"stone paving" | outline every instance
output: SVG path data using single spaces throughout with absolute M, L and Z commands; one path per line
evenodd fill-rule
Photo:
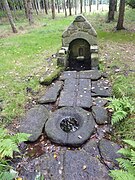
M 110 169 L 117 169 L 118 165 L 116 159 L 120 155 L 116 153 L 120 147 L 118 144 L 110 141 L 111 132 L 112 130 L 109 112 L 105 107 L 108 102 L 108 100 L 104 98 L 111 96 L 111 87 L 109 81 L 104 77 L 100 71 L 94 70 L 90 70 L 86 71 L 67 71 L 63 72 L 57 81 L 50 86 L 42 97 L 40 97 L 38 101 L 39 105 L 29 111 L 23 119 L 20 125 L 20 132 L 32 133 L 29 141 L 34 142 L 36 139 L 38 141 L 43 131 L 49 137 L 46 144 L 42 144 L 44 153 L 39 157 L 31 159 L 23 164 L 19 172 L 21 177 L 28 180 L 34 180 L 38 176 L 42 175 L 44 180 L 83 180 L 106 180 L 111 179 L 108 174 Z M 70 116 L 78 120 L 78 131 L 67 133 L 60 128 L 60 124 L 64 117 L 69 118 Z M 41 111 L 45 112 L 41 115 Z

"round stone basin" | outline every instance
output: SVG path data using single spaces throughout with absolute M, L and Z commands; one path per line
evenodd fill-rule
M 70 146 L 75 147 L 77 147 L 81 145 L 91 136 L 95 129 L 95 122 L 93 117 L 91 113 L 79 107 L 65 107 L 61 108 L 52 113 L 50 117 L 47 121 L 45 125 L 45 132 L 49 139 L 54 142 L 58 144 Z
M 71 116 L 67 117 L 66 117 L 62 119 L 60 125 L 61 129 L 67 133 L 72 132 L 76 132 L 74 131 L 78 130 L 79 126 L 79 121 L 73 117 L 69 117 Z

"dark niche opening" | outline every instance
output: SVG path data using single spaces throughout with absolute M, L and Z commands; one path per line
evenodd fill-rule
M 73 117 L 66 117 L 63 119 L 62 120 L 60 124 L 61 129 L 65 132 L 67 133 L 72 132 L 73 132 L 77 131 L 79 127 L 79 123 L 78 120 Z
M 69 65 L 69 69 L 72 70 L 76 70 L 78 71 L 83 70 L 87 70 L 91 69 L 91 58 L 90 49 L 90 45 L 86 40 L 79 38 L 74 40 L 70 43 L 69 48 L 69 60 L 68 58 Z

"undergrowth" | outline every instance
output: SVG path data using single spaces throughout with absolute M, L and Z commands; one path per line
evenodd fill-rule
M 111 170 L 110 172 L 110 176 L 115 180 L 134 180 L 135 178 L 135 141 L 129 140 L 124 140 L 123 139 L 124 143 L 128 144 L 128 148 L 122 148 L 117 152 L 121 154 L 125 156 L 122 158 L 118 158 L 117 160 L 119 164 L 120 168 L 120 170 Z
M 13 153 L 16 152 L 14 151 L 19 152 L 18 146 L 21 142 L 26 141 L 27 141 L 29 136 L 31 135 L 23 133 L 18 133 L 14 135 L 9 135 L 9 134 L 6 129 L 0 128 L 0 179 L 3 180 L 12 180 L 14 178 L 15 172 L 12 167 L 10 167 L 8 162 L 9 162 L 12 157 L 13 159 Z

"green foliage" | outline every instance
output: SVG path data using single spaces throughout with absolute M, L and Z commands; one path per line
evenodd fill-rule
M 130 6 L 130 7 L 134 9 L 135 7 L 135 0 L 126 0 L 126 4 Z
M 127 77 L 123 75 L 118 75 L 113 77 L 113 93 L 117 99 L 118 98 L 125 96 L 131 97 L 135 96 L 135 75 L 133 74 L 134 75 L 130 75 Z
M 135 109 L 133 105 L 133 102 L 131 101 L 132 100 L 126 97 L 121 97 L 123 98 L 117 98 L 119 99 L 113 98 L 109 98 L 109 99 L 111 102 L 109 106 L 107 107 L 110 108 L 113 110 L 112 120 L 112 124 L 113 124 L 117 123 L 125 118 L 131 114 L 135 111 Z
M 110 172 L 110 176 L 115 180 L 131 180 L 135 179 L 135 141 L 129 140 L 125 140 L 123 141 L 129 145 L 129 147 L 127 148 L 123 148 L 118 151 L 118 153 L 120 153 L 125 156 L 127 157 L 123 158 L 118 158 L 117 161 L 119 162 L 120 170 L 111 170 Z
M 14 151 L 19 152 L 18 145 L 20 143 L 24 141 L 27 141 L 29 136 L 31 135 L 23 133 L 18 133 L 14 135 L 9 135 L 6 129 L 0 128 L 0 179 L 3 180 L 8 180 L 13 179 L 13 174 L 8 171 L 12 168 L 8 165 L 7 157 L 8 158 L 13 158 L 13 153 Z

